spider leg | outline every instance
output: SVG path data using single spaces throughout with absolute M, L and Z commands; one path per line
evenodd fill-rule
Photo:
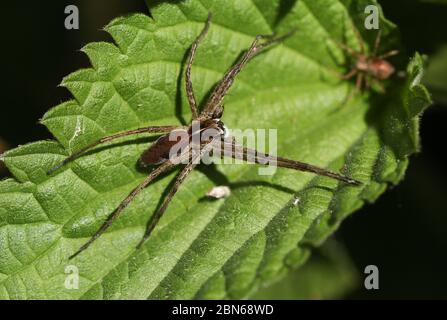
M 199 153 L 191 156 L 189 162 L 179 173 L 176 177 L 174 184 L 165 198 L 162 204 L 153 216 L 149 219 L 145 233 L 143 237 L 137 246 L 139 249 L 149 237 L 166 210 L 180 186 L 191 172 L 197 165 L 205 154 L 207 152 L 211 150 L 213 141 L 210 141 L 207 145 L 203 146 Z
M 181 170 L 177 176 L 174 184 L 167 195 L 159 209 L 155 213 L 148 222 L 145 233 L 143 237 L 137 246 L 137 249 L 141 247 L 150 235 L 169 205 L 181 184 L 185 181 L 186 177 L 190 174 L 197 164 L 191 161 Z
M 377 56 L 380 45 L 381 40 L 382 32 L 380 29 L 377 34 L 377 37 L 376 37 L 374 49 L 372 57 L 376 57 Z
M 364 42 L 361 36 L 359 31 L 358 30 L 354 25 L 353 27 L 354 33 L 359 43 L 361 51 L 360 52 L 361 54 L 365 54 L 365 47 Z
M 358 71 L 356 79 L 356 84 L 354 89 L 350 90 L 350 92 L 343 103 L 344 104 L 349 104 L 351 101 L 360 90 L 361 90 L 364 76 L 364 74 Z
M 177 126 L 152 126 L 148 127 L 140 128 L 114 134 L 109 136 L 104 137 L 81 149 L 66 158 L 61 162 L 46 172 L 49 175 L 62 167 L 69 162 L 79 157 L 86 152 L 91 149 L 99 145 L 122 137 L 143 133 L 167 133 L 173 131 L 171 130 L 182 128 Z
M 102 225 L 95 233 L 82 247 L 68 258 L 71 259 L 75 257 L 83 251 L 87 249 L 91 244 L 105 232 L 120 215 L 124 209 L 128 206 L 137 195 L 157 177 L 162 173 L 165 172 L 175 166 L 175 165 L 168 161 L 166 161 L 149 174 L 150 175 L 144 179 L 144 181 L 137 186 L 121 203 L 108 217 Z
M 314 173 L 318 175 L 332 178 L 357 187 L 362 183 L 358 181 L 341 174 L 330 171 L 329 170 L 305 163 L 280 157 L 273 156 L 259 152 L 256 150 L 247 148 L 236 143 L 234 139 L 225 139 L 223 143 L 219 143 L 221 155 L 231 157 L 235 159 L 243 160 L 251 163 L 275 165 L 279 167 Z M 231 147 L 230 151 L 228 147 Z
M 359 71 L 355 68 L 354 68 L 346 74 L 345 75 L 341 75 L 341 78 L 344 80 L 348 80 L 355 76 L 358 72 Z
M 196 55 L 196 51 L 199 45 L 206 35 L 209 29 L 212 19 L 212 15 L 210 11 L 206 23 L 203 29 L 192 45 L 189 53 L 188 60 L 185 73 L 186 83 L 186 91 L 193 118 L 195 120 L 198 116 L 198 111 L 197 102 L 194 94 L 193 87 L 191 79 L 191 70 L 195 55 Z
M 399 54 L 399 51 L 397 50 L 393 50 L 391 51 L 390 51 L 384 54 L 379 56 L 378 58 L 381 59 L 385 59 L 395 55 Z
M 361 91 L 362 89 L 363 83 L 365 76 L 363 73 L 359 73 L 356 80 L 356 84 L 354 93 L 356 94 L 356 93 Z
M 353 89 L 352 94 L 351 98 L 353 98 L 359 91 L 360 93 L 362 89 L 365 76 L 362 72 L 358 73 L 356 80 L 356 82 L 354 90 Z
M 368 90 L 370 89 L 371 83 L 370 76 L 366 75 L 364 77 L 365 89 Z
M 337 44 L 339 47 L 347 52 L 352 56 L 356 58 L 360 56 L 362 54 L 354 50 L 346 45 L 342 43 L 338 43 L 337 41 Z
M 392 50 L 386 53 L 379 56 L 377 56 L 380 45 L 381 38 L 382 32 L 383 31 L 379 30 L 376 40 L 373 55 L 373 57 L 376 57 L 380 59 L 385 59 L 395 55 L 399 54 L 399 51 L 397 50 Z
M 328 67 L 328 71 L 340 80 L 344 81 L 345 80 L 349 80 L 355 76 L 358 72 L 358 69 L 357 69 L 354 67 L 346 73 L 344 74 L 333 69 L 329 68 Z
M 252 43 L 250 47 L 235 64 L 227 71 L 222 79 L 213 91 L 202 112 L 201 116 L 207 117 L 211 117 L 216 109 L 220 106 L 224 97 L 233 84 L 235 78 L 249 61 L 262 51 L 271 46 L 279 43 L 285 40 L 294 34 L 297 30 L 294 30 L 286 34 L 278 37 L 272 36 L 258 35 Z M 263 39 L 267 39 L 263 44 L 259 41 Z

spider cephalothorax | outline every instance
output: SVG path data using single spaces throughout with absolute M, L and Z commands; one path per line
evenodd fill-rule
M 199 112 L 191 81 L 191 68 L 198 45 L 203 39 L 209 28 L 211 21 L 211 14 L 210 14 L 204 28 L 191 47 L 185 72 L 186 78 L 186 90 L 193 120 L 189 126 L 153 126 L 130 130 L 105 137 L 76 152 L 48 172 L 51 173 L 70 161 L 80 156 L 86 151 L 100 144 L 126 136 L 143 133 L 159 133 L 163 135 L 144 152 L 140 158 L 140 164 L 144 166 L 157 166 L 121 203 L 109 216 L 97 232 L 77 251 L 70 258 L 76 256 L 88 247 L 101 235 L 106 231 L 135 197 L 158 176 L 180 164 L 185 164 L 178 174 L 174 183 L 160 206 L 148 222 L 146 231 L 138 246 L 142 245 L 149 236 L 180 186 L 188 175 L 207 154 L 212 153 L 243 160 L 250 163 L 265 164 L 297 170 L 310 172 L 335 179 L 353 186 L 359 186 L 359 182 L 344 175 L 308 164 L 280 157 L 271 156 L 243 146 L 236 143 L 234 138 L 227 137 L 228 131 L 221 120 L 224 110 L 221 102 L 233 83 L 235 78 L 246 64 L 250 60 L 264 49 L 285 39 L 293 34 L 293 32 L 281 37 L 266 36 L 257 36 L 250 47 L 235 64 L 225 74 L 222 80 L 218 83 L 201 112 Z M 263 39 L 267 40 L 261 43 Z
M 175 129 L 159 138 L 144 152 L 140 158 L 140 166 L 145 167 L 160 164 L 167 161 L 175 162 L 178 161 L 187 161 L 190 159 L 181 156 L 192 150 L 189 150 L 191 146 L 198 146 L 199 148 L 215 139 L 220 138 L 222 139 L 226 137 L 228 132 L 222 121 L 219 119 L 206 118 L 202 120 L 194 120 L 189 127 Z

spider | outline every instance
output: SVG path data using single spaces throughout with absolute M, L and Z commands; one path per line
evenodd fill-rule
M 380 55 L 378 53 L 380 47 L 382 32 L 379 30 L 376 38 L 373 52 L 370 56 L 365 53 L 365 46 L 358 30 L 354 26 L 354 32 L 360 44 L 360 52 L 356 51 L 342 43 L 338 44 L 341 48 L 350 54 L 354 61 L 350 71 L 340 77 L 344 80 L 348 80 L 356 76 L 356 84 L 355 89 L 351 92 L 346 101 L 350 101 L 357 93 L 362 90 L 364 82 L 366 89 L 369 89 L 371 82 L 381 93 L 385 93 L 385 88 L 380 82 L 389 78 L 394 74 L 395 70 L 394 66 L 388 61 L 385 59 L 396 55 L 400 52 L 397 50 L 392 50 L 384 54 Z
M 249 48 L 241 57 L 225 74 L 222 80 L 217 84 L 200 113 L 194 93 L 191 78 L 191 69 L 198 46 L 205 36 L 210 28 L 212 17 L 210 13 L 203 29 L 191 46 L 185 71 L 186 92 L 193 119 L 189 126 L 151 126 L 122 132 L 104 137 L 72 154 L 60 163 L 48 171 L 48 175 L 52 173 L 96 146 L 123 137 L 143 133 L 157 133 L 162 134 L 141 156 L 139 161 L 142 166 L 156 166 L 153 170 L 121 203 L 108 217 L 88 241 L 79 248 L 69 259 L 73 258 L 86 249 L 106 231 L 138 194 L 156 178 L 161 174 L 173 168 L 181 163 L 186 163 L 176 176 L 175 181 L 162 203 L 153 216 L 148 221 L 144 235 L 137 246 L 138 249 L 145 242 L 160 219 L 180 186 L 191 172 L 207 153 L 216 153 L 255 164 L 268 164 L 291 169 L 310 172 L 335 179 L 354 186 L 360 185 L 361 183 L 344 175 L 321 168 L 309 164 L 257 152 L 236 143 L 235 139 L 227 136 L 227 130 L 223 123 L 220 119 L 224 111 L 222 102 L 226 94 L 231 87 L 235 78 L 249 61 L 263 50 L 286 39 L 295 31 L 279 37 L 271 36 L 257 36 Z M 181 144 L 180 152 L 172 151 Z M 178 139 L 179 135 L 187 138 Z

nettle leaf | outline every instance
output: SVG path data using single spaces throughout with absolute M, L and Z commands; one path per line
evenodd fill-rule
M 350 258 L 341 244 L 330 239 L 322 246 L 315 249 L 309 259 L 303 267 L 291 272 L 284 278 L 270 286 L 263 288 L 262 287 L 249 299 L 266 300 L 291 300 L 314 299 L 339 299 L 344 297 L 358 287 L 360 278 L 359 274 Z
M 382 194 L 388 185 L 397 183 L 403 178 L 409 155 L 419 149 L 418 116 L 430 102 L 427 90 L 419 83 L 422 73 L 422 59 L 418 54 L 409 62 L 407 79 L 392 78 L 385 95 L 369 94 L 359 95 L 350 105 L 342 105 L 354 83 L 339 80 L 333 71 L 346 72 L 347 57 L 335 43 L 342 41 L 359 48 L 351 23 L 364 16 L 365 1 L 192 0 L 156 4 L 151 10 L 151 17 L 137 14 L 115 19 L 106 28 L 117 43 L 92 43 L 82 49 L 91 59 L 92 68 L 80 70 L 66 77 L 61 84 L 72 92 L 74 99 L 56 106 L 45 115 L 42 121 L 58 140 L 32 143 L 8 152 L 2 158 L 14 177 L 0 182 L 0 297 L 18 299 L 48 298 L 107 299 L 244 298 L 260 285 L 274 280 L 305 261 L 312 247 L 320 244 L 334 231 L 345 217 Z M 188 48 L 203 27 L 209 10 L 215 16 L 209 34 L 199 49 L 193 72 L 194 87 L 200 102 L 257 34 L 284 33 L 298 26 L 296 36 L 255 58 L 239 76 L 225 102 L 226 111 L 223 120 L 229 128 L 278 128 L 278 153 L 287 157 L 338 170 L 364 182 L 363 187 L 353 188 L 310 174 L 278 169 L 273 176 L 260 176 L 255 165 L 221 165 L 195 170 L 181 188 L 145 246 L 136 252 L 135 246 L 143 234 L 146 221 L 152 215 L 175 172 L 168 174 L 149 187 L 130 205 L 107 233 L 74 260 L 67 260 L 97 229 L 108 215 L 148 173 L 136 166 L 139 155 L 156 137 L 143 135 L 100 147 L 66 166 L 50 177 L 45 172 L 69 154 L 106 135 L 140 126 L 174 124 L 191 120 L 183 83 L 182 67 Z M 230 197 L 215 201 L 203 201 L 204 194 L 217 184 L 228 184 L 233 191 Z M 385 48 L 393 44 L 394 25 L 382 18 Z M 79 289 L 73 289 L 75 273 L 79 274 Z M 372 31 L 364 34 L 370 44 L 376 33 Z

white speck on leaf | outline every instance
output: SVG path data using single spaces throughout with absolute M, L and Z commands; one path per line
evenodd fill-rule
M 71 145 L 74 139 L 78 137 L 80 135 L 84 133 L 84 127 L 82 119 L 82 117 L 78 116 L 76 122 L 75 130 L 73 135 L 69 141 L 69 147 L 71 150 Z
M 228 197 L 231 193 L 231 191 L 229 187 L 225 186 L 215 186 L 217 187 L 213 187 L 210 191 L 206 193 L 206 196 L 209 197 L 217 199 L 219 199 Z

